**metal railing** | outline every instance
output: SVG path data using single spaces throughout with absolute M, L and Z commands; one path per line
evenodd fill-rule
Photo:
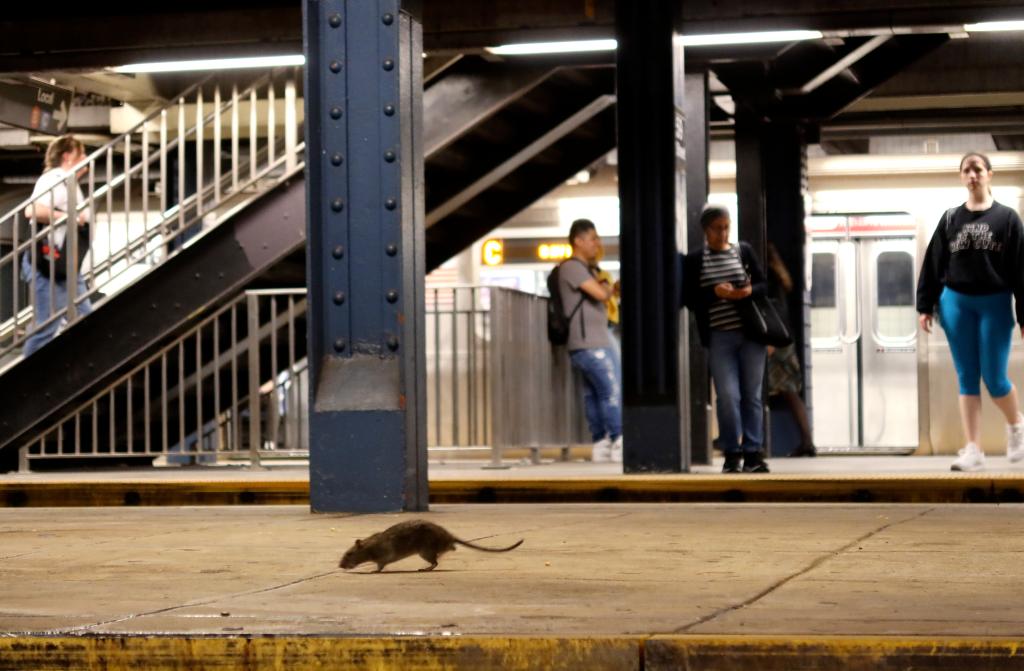
M 243 456 L 258 464 L 264 455 L 308 455 L 306 335 L 305 330 L 306 300 L 304 289 L 248 291 L 81 403 L 21 449 L 22 467 L 37 459 L 158 457 L 166 455 L 170 461 L 210 462 L 222 457 Z
M 547 298 L 509 289 L 492 289 L 490 308 L 491 345 L 490 384 L 493 403 L 493 433 L 491 445 L 491 460 L 493 465 L 501 464 L 504 449 L 529 447 L 533 461 L 537 462 L 541 448 L 556 447 L 562 449 L 562 460 L 567 459 L 570 445 L 590 442 L 585 426 L 581 384 L 573 370 L 565 347 L 553 347 L 547 337 Z
M 242 90 L 235 84 L 226 92 L 213 74 L 181 93 L 170 105 L 149 114 L 128 131 L 88 155 L 58 185 L 27 199 L 0 218 L 0 229 L 10 241 L 9 252 L 0 255 L 0 284 L 13 294 L 0 315 L 0 356 L 12 351 L 36 331 L 56 321 L 75 322 L 86 299 L 97 305 L 178 251 L 190 239 L 301 168 L 304 145 L 298 140 L 301 135 L 301 108 L 296 97 L 296 69 L 268 71 Z M 23 256 L 34 269 L 40 260 L 37 242 L 62 239 L 68 222 L 81 219 L 88 234 L 89 256 L 78 269 L 78 236 L 67 236 L 67 307 L 42 315 L 33 315 L 36 287 L 29 285 L 27 303 L 20 275 Z M 66 190 L 68 216 L 46 223 L 39 221 L 33 204 L 54 205 L 58 190 Z M 56 268 L 42 259 L 44 267 L 49 266 L 50 292 L 55 291 Z M 76 276 L 83 274 L 87 291 L 78 296 Z M 283 118 L 283 132 L 278 131 L 278 120 Z
M 427 421 L 428 447 L 467 448 L 490 446 L 492 437 L 491 391 L 488 385 L 491 330 L 489 309 L 491 289 L 482 287 L 431 288 L 426 294 L 425 319 L 427 378 Z
M 70 411 L 22 447 L 23 469 L 34 459 L 167 457 L 168 461 L 209 462 L 224 458 L 245 458 L 256 464 L 268 456 L 308 456 L 308 377 L 306 353 L 306 293 L 304 289 L 248 291 Z M 546 337 L 546 299 L 503 288 L 461 287 L 429 290 L 426 297 L 428 448 L 489 450 L 493 464 L 501 461 L 504 449 L 527 447 L 537 459 L 541 448 L 586 443 L 581 397 L 565 351 L 551 346 Z

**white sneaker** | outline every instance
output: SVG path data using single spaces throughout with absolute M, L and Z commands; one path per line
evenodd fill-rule
M 1008 459 L 1011 463 L 1016 463 L 1024 459 L 1024 417 L 1018 412 L 1018 423 L 1011 425 L 1007 425 L 1007 445 L 1006 452 Z
M 612 461 L 612 442 L 607 436 L 595 442 L 592 451 L 592 463 L 604 463 Z
M 951 471 L 976 471 L 983 468 L 985 460 L 983 452 L 973 443 L 968 443 L 965 447 L 958 451 L 958 458 L 951 464 Z
M 621 435 L 611 443 L 610 450 L 610 461 L 614 463 L 622 463 L 623 459 L 623 439 Z M 1022 452 L 1022 456 L 1024 456 L 1024 452 Z

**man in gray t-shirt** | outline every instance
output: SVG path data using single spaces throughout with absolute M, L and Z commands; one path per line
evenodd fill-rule
M 573 221 L 569 236 L 574 255 L 559 266 L 559 286 L 563 306 L 568 315 L 579 305 L 569 324 L 568 348 L 573 367 L 581 372 L 584 384 L 584 403 L 587 420 L 594 443 L 592 461 L 622 462 L 621 365 L 612 343 L 608 325 L 605 303 L 612 295 L 612 288 L 605 282 L 600 282 L 591 270 L 596 264 L 601 243 L 592 221 L 585 219 Z

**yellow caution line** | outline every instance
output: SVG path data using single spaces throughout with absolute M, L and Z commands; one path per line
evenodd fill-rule
M 554 671 L 600 670 L 639 670 L 641 639 L 625 637 L 617 638 L 505 637 L 401 637 L 243 636 L 113 636 L 0 638 L 0 668 L 24 671 L 79 669 L 102 669 L 112 671 L 214 670 L 273 671 L 340 670 L 385 671 L 473 669 L 550 669 Z
M 625 476 L 592 479 L 578 478 L 511 480 L 437 480 L 429 482 L 431 503 L 521 502 L 745 502 L 868 502 L 919 503 L 1024 502 L 1024 478 L 978 476 L 954 478 L 942 476 L 931 479 L 869 476 L 859 479 L 844 477 L 829 479 L 764 478 L 756 476 Z M 194 505 L 309 504 L 309 482 L 300 480 L 280 481 L 194 481 L 24 482 L 0 480 L 0 507 L 34 507 Z
M 638 637 L 536 636 L 405 636 L 385 637 L 349 636 L 134 635 L 32 636 L 0 637 L 0 668 L 33 671 L 78 668 L 110 671 L 236 669 L 247 671 L 299 671 L 327 669 L 368 671 L 518 669 L 662 671 L 697 668 L 707 671 L 767 671 L 818 668 L 864 669 L 911 668 L 918 670 L 962 668 L 1021 668 L 1023 660 L 1019 639 L 972 637 L 760 636 L 699 635 Z

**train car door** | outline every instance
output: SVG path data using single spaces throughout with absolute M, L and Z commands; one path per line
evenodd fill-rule
M 881 214 L 877 215 L 812 217 L 810 222 L 811 244 L 811 377 L 815 443 L 823 453 L 908 453 L 916 449 L 918 437 L 915 284 L 916 247 L 913 218 L 904 214 Z

